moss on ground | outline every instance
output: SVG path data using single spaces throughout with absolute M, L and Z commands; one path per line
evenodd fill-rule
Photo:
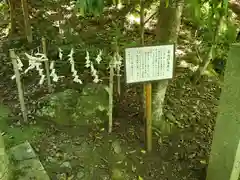
M 11 147 L 18 144 L 25 142 L 27 140 L 31 142 L 31 141 L 35 141 L 37 139 L 41 137 L 41 133 L 45 130 L 40 126 L 36 125 L 23 126 L 19 125 L 12 125 L 11 112 L 11 111 L 7 106 L 0 104 L 0 130 L 3 132 L 5 144 L 7 148 Z

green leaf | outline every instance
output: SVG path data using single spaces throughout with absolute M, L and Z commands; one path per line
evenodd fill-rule
M 86 5 L 87 3 L 86 8 L 89 13 L 90 12 L 92 11 L 93 7 L 93 0 L 86 0 Z
M 203 12 L 205 7 L 197 0 L 186 0 L 186 2 L 188 6 L 189 10 L 191 10 L 192 17 L 191 17 L 195 24 L 203 24 L 202 21 L 205 20 L 201 17 L 203 13 L 202 13 L 201 9 L 202 10 L 203 7 Z
M 169 0 L 166 0 L 166 9 L 169 5 Z
M 223 7 L 225 14 L 226 15 L 228 11 L 228 0 L 223 0 Z
M 84 16 L 85 15 L 85 11 L 87 4 L 86 0 L 77 0 L 76 5 L 76 6 L 79 10 L 80 11 L 80 15 Z
M 104 0 L 77 0 L 77 4 L 76 5 L 78 9 L 79 7 L 80 13 L 83 17 L 86 12 L 88 13 L 92 13 L 94 15 L 100 15 L 100 13 L 102 13 L 104 6 Z
M 195 6 L 195 12 L 194 10 L 195 14 L 195 17 L 198 23 L 199 22 L 201 21 L 201 7 L 199 6 L 201 6 L 200 2 L 199 4 L 197 0 L 193 0 L 195 1 L 194 8 Z

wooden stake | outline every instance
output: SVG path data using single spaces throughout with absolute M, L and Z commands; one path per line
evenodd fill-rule
M 120 79 L 121 81 L 120 76 L 120 68 L 121 70 L 120 64 L 118 68 L 117 66 L 117 89 L 119 97 L 120 97 L 121 91 L 121 82 Z M 120 61 L 119 56 L 119 48 L 117 43 L 116 53 L 116 57 L 118 59 L 116 59 L 118 63 Z
M 29 121 L 27 119 L 27 111 L 25 105 L 24 99 L 24 95 L 22 87 L 20 75 L 19 70 L 17 64 L 16 57 L 15 53 L 13 49 L 11 49 L 9 50 L 11 61 L 12 59 L 12 62 L 15 74 L 16 82 L 18 90 L 19 99 L 22 113 L 24 122 L 25 122 Z
M 48 61 L 44 61 L 46 73 L 48 86 L 48 92 L 51 93 L 52 91 L 51 84 L 50 72 L 49 68 L 50 70 L 49 66 L 49 62 Z M 43 52 L 47 58 L 47 51 L 46 44 L 46 40 L 43 36 L 42 39 L 42 44 Z
M 119 97 L 120 97 L 121 93 L 121 87 L 120 74 L 120 68 L 117 68 L 117 89 Z
M 147 150 L 149 153 L 152 149 L 152 97 L 152 88 L 151 83 L 147 83 L 146 85 L 145 83 L 143 89 L 144 93 L 143 93 L 145 97 L 145 104 L 144 119 L 146 119 L 145 128 L 146 133 L 145 136 L 146 136 L 145 139 L 147 146 Z M 141 45 L 144 46 L 144 26 L 145 22 L 144 17 L 144 0 L 140 0 L 140 24 L 141 30 L 140 28 L 141 34 Z
M 113 106 L 113 86 L 114 70 L 113 63 L 111 60 L 110 65 L 109 67 L 110 69 L 109 85 L 109 127 L 108 132 L 111 133 L 112 131 L 112 126 L 113 122 L 112 118 Z
M 152 151 L 152 88 L 151 83 L 149 83 L 145 85 L 146 87 L 145 86 L 146 94 L 146 132 L 147 148 L 148 152 Z

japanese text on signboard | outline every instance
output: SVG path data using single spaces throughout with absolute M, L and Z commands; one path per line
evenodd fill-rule
M 159 46 L 154 46 L 135 48 L 127 48 L 125 52 L 126 65 L 126 82 L 128 83 L 132 83 L 150 81 L 166 79 L 168 79 L 172 78 L 173 72 L 174 50 L 174 45 L 163 45 Z

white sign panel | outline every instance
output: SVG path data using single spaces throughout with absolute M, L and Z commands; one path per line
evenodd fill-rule
M 125 50 L 125 54 L 126 83 L 131 83 L 142 82 L 158 80 L 167 79 L 171 79 L 173 75 L 174 50 L 174 46 L 172 43 L 172 45 L 150 46 L 146 47 L 128 48 Z

